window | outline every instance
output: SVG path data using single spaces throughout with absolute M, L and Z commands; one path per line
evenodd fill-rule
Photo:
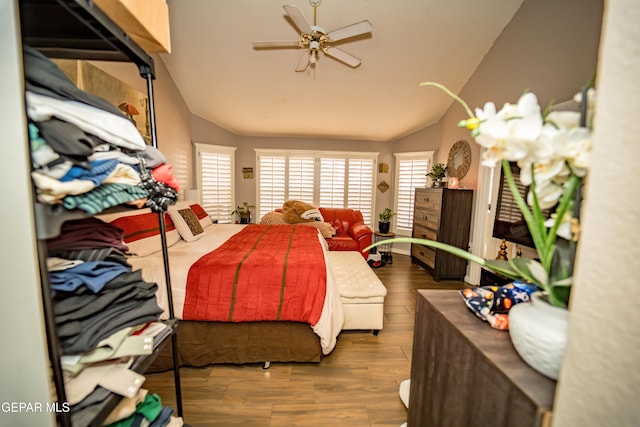
M 270 150 L 257 149 L 258 210 L 260 217 L 275 209 L 281 208 L 284 201 L 292 199 L 301 200 L 316 206 L 327 207 L 348 207 L 360 210 L 366 223 L 371 224 L 375 192 L 374 175 L 377 153 L 324 152 Z
M 424 187 L 426 184 L 426 175 L 433 160 L 433 150 L 428 152 L 396 153 L 396 186 L 397 190 L 395 195 L 394 206 L 396 214 L 395 228 L 395 232 L 400 235 L 411 235 L 413 224 L 413 210 L 416 187 Z
M 234 152 L 236 148 L 204 144 L 195 144 L 197 159 L 197 187 L 201 190 L 202 204 L 203 208 L 207 211 L 212 219 L 216 220 L 220 223 L 232 223 L 231 213 L 235 208 L 234 194 L 235 194 L 233 175 L 234 177 Z
M 259 168 L 257 173 L 259 190 L 257 191 L 259 203 L 259 215 L 260 219 L 265 214 L 273 210 L 278 207 L 281 207 L 285 199 L 285 157 L 263 156 L 260 159 Z
M 330 208 L 340 208 L 345 207 L 345 193 L 347 190 L 345 187 L 346 176 L 345 178 L 346 163 L 346 159 L 320 158 L 320 187 L 319 206 Z
M 314 163 L 315 161 L 313 157 L 289 157 L 289 162 L 288 173 L 289 179 L 288 198 L 304 201 L 311 203 L 314 199 Z M 282 181 L 282 187 L 284 191 L 284 181 Z
M 374 183 L 374 171 L 375 165 L 373 159 L 349 159 L 348 170 L 348 191 L 347 206 L 352 207 L 357 205 L 362 214 L 366 223 L 372 224 L 373 196 L 371 192 L 371 188 Z

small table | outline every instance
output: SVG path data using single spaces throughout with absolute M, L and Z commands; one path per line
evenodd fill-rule
M 383 263 L 392 264 L 393 262 L 391 251 L 392 247 L 392 243 L 383 243 L 377 247 L 378 251 L 382 258 Z M 385 241 L 391 239 L 395 237 L 395 233 L 382 233 L 377 230 L 374 234 L 374 242 L 376 243 Z

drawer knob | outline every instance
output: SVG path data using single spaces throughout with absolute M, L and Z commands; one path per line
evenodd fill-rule
M 421 236 L 424 240 L 425 239 L 427 238 L 426 234 L 422 233 L 424 234 L 421 234 Z
M 423 201 L 428 203 L 429 202 L 429 198 L 428 197 L 424 197 L 423 200 Z
M 425 253 L 422 251 L 418 252 L 421 254 L 419 255 L 425 256 Z
M 425 221 L 429 218 L 425 215 L 423 215 L 422 218 L 422 220 L 426 220 Z

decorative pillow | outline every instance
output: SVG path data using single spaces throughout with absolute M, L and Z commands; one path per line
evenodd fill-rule
M 210 217 L 209 215 L 200 204 L 191 204 L 190 206 L 191 210 L 195 213 L 199 220 L 199 221 L 203 228 L 207 228 L 209 226 L 213 224 L 213 222 Z
M 331 225 L 332 225 L 335 230 L 335 234 L 340 235 L 348 234 L 347 233 L 350 225 L 349 221 L 339 220 L 341 219 L 336 218 Z
M 150 209 L 143 209 L 143 214 L 140 211 L 116 213 L 96 216 L 99 218 L 123 230 L 123 242 L 129 247 L 129 251 L 132 255 L 145 256 L 162 251 L 158 214 L 150 211 Z M 172 246 L 180 240 L 180 236 L 172 220 L 169 215 L 164 213 L 165 227 L 165 233 L 168 247 Z
M 196 214 L 188 207 L 182 208 L 174 206 L 169 206 L 168 212 L 181 236 L 185 241 L 190 242 L 197 240 L 204 235 L 204 230 Z
M 260 221 L 260 224 L 287 224 L 284 220 L 283 214 L 281 212 L 274 211 L 270 212 L 269 212 L 262 217 Z

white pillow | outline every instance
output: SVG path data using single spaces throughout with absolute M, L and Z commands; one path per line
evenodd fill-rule
M 134 255 L 141 256 L 145 256 L 162 250 L 159 228 L 158 213 L 153 213 L 150 209 L 146 208 L 98 215 L 95 217 L 121 228 L 124 232 L 123 243 L 129 247 L 129 252 Z M 165 234 L 168 248 L 180 241 L 180 235 L 169 215 L 165 212 Z
M 179 206 L 169 206 L 168 213 L 180 235 L 185 241 L 190 242 L 197 240 L 204 235 L 204 230 L 197 215 L 195 213 L 189 206 L 183 207 Z

